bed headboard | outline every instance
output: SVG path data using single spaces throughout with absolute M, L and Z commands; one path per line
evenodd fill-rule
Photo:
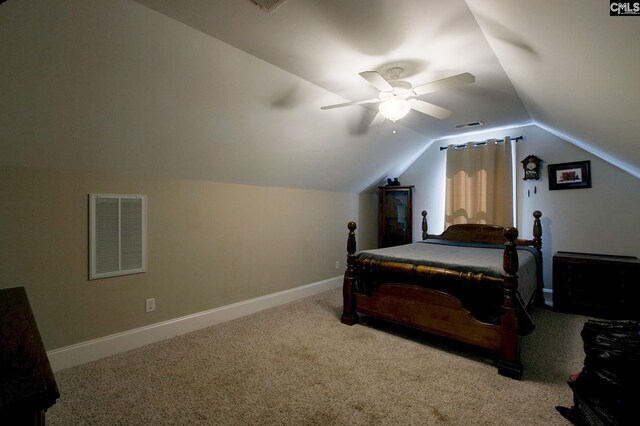
M 436 238 L 446 240 L 463 241 L 483 243 L 493 243 L 500 244 L 506 242 L 506 238 L 504 236 L 504 227 L 496 225 L 469 224 L 450 225 L 441 235 L 427 235 L 428 238 Z
M 446 240 L 485 243 L 504 244 L 507 240 L 504 235 L 505 228 L 497 225 L 477 224 L 464 224 L 450 225 L 441 235 L 430 234 L 426 233 L 428 229 L 426 220 L 427 212 L 422 210 L 422 236 L 423 240 L 433 238 Z M 541 214 L 540 210 L 533 213 L 534 219 L 533 234 L 534 240 L 518 239 L 515 240 L 516 245 L 523 246 L 532 246 L 541 251 L 541 225 L 540 220 Z

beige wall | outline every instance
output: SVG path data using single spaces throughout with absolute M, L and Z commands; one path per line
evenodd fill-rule
M 365 220 L 359 231 L 375 235 L 375 213 L 359 208 L 361 196 L 357 194 L 119 175 L 113 175 L 28 168 L 1 167 L 0 172 L 0 288 L 26 287 L 43 339 L 48 350 L 221 306 L 338 276 L 344 272 L 348 220 Z M 105 193 L 146 194 L 148 198 L 148 273 L 88 281 L 88 196 L 90 192 Z M 144 313 L 144 299 L 156 297 L 156 313 Z M 340 270 L 334 269 L 339 259 Z
M 320 111 L 320 105 L 340 102 L 335 95 L 267 63 L 130 0 L 95 2 L 60 0 L 28 0 L 3 4 L 0 16 L 0 56 L 9 60 L 0 70 L 0 236 L 0 288 L 25 285 L 48 350 L 339 276 L 344 272 L 348 220 L 357 220 L 363 248 L 376 245 L 375 196 L 356 194 L 387 171 L 397 151 L 413 153 L 423 143 L 412 131 L 403 132 L 389 145 L 387 134 L 374 128 L 366 135 L 351 133 L 351 123 L 361 121 L 359 108 L 335 114 Z M 88 282 L 88 192 L 139 193 L 148 195 L 148 273 Z M 144 299 L 156 297 L 157 312 L 144 314 Z M 278 99 L 293 94 L 297 103 L 279 106 Z M 364 147 L 378 153 L 359 161 Z

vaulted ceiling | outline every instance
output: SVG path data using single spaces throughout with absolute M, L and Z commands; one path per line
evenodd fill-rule
M 482 130 L 534 123 L 600 156 L 640 178 L 640 119 L 640 16 L 610 17 L 607 2 L 600 0 L 286 0 L 269 14 L 247 0 L 114 0 L 110 2 L 71 2 L 67 0 L 10 0 L 0 5 L 0 120 L 0 163 L 9 164 L 162 176 L 250 184 L 358 192 L 375 185 L 386 176 L 398 176 L 432 141 L 469 132 L 455 125 L 482 120 Z M 326 105 L 375 97 L 378 91 L 357 74 L 367 70 L 387 71 L 390 67 L 402 68 L 401 79 L 417 85 L 469 71 L 476 79 L 475 83 L 427 94 L 424 99 L 454 112 L 448 119 L 440 120 L 414 111 L 398 122 L 373 123 L 375 104 L 320 111 Z
M 416 85 L 468 71 L 477 77 L 475 84 L 430 94 L 425 99 L 455 112 L 443 121 L 413 111 L 400 123 L 432 140 L 462 133 L 454 125 L 479 120 L 485 124 L 484 129 L 533 122 L 606 159 L 640 178 L 640 151 L 637 147 L 640 126 L 640 16 L 610 17 L 608 3 L 601 0 L 543 0 L 515 2 L 511 0 L 287 0 L 268 14 L 248 1 L 225 0 L 136 0 L 143 4 L 302 78 L 350 101 L 373 98 L 378 92 L 357 74 L 363 70 L 378 70 L 384 75 L 389 68 L 398 66 L 405 70 L 400 78 Z M 308 101 L 297 98 L 293 88 L 278 101 L 285 105 Z M 357 126 L 365 132 L 373 114 L 367 114 Z M 322 114 L 343 114 L 344 110 L 330 110 Z

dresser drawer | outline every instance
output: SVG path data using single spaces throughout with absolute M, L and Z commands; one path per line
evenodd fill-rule
M 600 255 L 580 253 L 558 252 L 553 258 L 553 293 L 554 309 L 561 311 L 574 312 L 609 318 L 622 318 L 635 319 L 640 318 L 640 287 L 637 282 L 640 271 L 640 262 L 636 257 Z

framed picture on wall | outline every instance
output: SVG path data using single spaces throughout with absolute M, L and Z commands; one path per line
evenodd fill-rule
M 548 165 L 549 181 L 549 189 L 552 190 L 568 189 L 587 188 L 591 187 L 590 161 L 579 161 L 581 162 L 576 162 L 553 164 Z

